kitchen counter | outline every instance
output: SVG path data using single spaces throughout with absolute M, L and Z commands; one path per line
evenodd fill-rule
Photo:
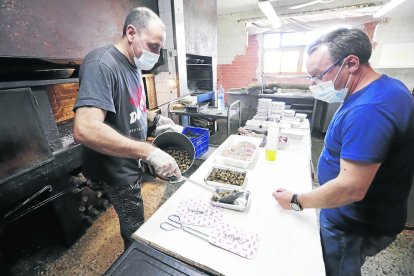
M 265 161 L 265 150 L 260 148 L 258 154 L 250 167 L 246 169 L 249 175 L 246 188 L 251 192 L 251 202 L 249 208 L 243 212 L 221 208 L 224 222 L 232 225 L 258 234 L 260 240 L 256 257 L 252 259 L 247 259 L 212 245 L 201 239 L 181 230 L 166 231 L 160 228 L 160 224 L 168 220 L 168 216 L 177 212 L 178 207 L 183 200 L 193 199 L 208 202 L 211 196 L 211 192 L 199 186 L 186 182 L 181 187 L 171 198 L 164 203 L 150 219 L 133 234 L 134 238 L 189 264 L 214 274 L 233 275 L 267 275 L 271 274 L 286 275 L 321 275 L 325 273 L 316 214 L 315 209 L 306 209 L 301 212 L 283 210 L 270 194 L 279 187 L 283 187 L 299 193 L 312 190 L 311 171 L 307 149 L 301 150 L 278 150 L 276 161 Z M 197 170 L 190 178 L 201 183 L 215 162 L 217 155 L 220 150 L 220 146 Z M 192 226 L 205 233 L 210 233 L 209 228 Z

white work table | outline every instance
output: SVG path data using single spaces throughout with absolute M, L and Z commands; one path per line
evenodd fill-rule
M 283 210 L 272 196 L 272 192 L 281 187 L 285 188 L 298 193 L 310 191 L 312 187 L 309 158 L 309 154 L 299 152 L 278 150 L 276 161 L 265 161 L 265 150 L 261 147 L 259 152 L 251 166 L 247 170 L 249 174 L 246 189 L 251 192 L 251 198 L 250 207 L 243 212 L 224 209 L 223 220 L 232 225 L 258 233 L 260 242 L 256 256 L 250 260 L 224 250 L 181 230 L 167 231 L 160 228 L 161 223 L 167 221 L 168 216 L 174 213 L 179 203 L 184 199 L 200 199 L 208 202 L 211 197 L 211 192 L 193 184 L 185 182 L 133 235 L 134 238 L 190 264 L 218 274 L 231 275 L 325 275 L 325 273 L 316 214 L 315 209 L 306 209 L 301 212 Z M 194 180 L 203 182 L 212 165 L 216 165 L 214 152 L 190 178 Z M 208 234 L 208 228 L 194 227 Z

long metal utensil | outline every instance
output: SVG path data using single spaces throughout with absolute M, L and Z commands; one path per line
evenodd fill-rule
M 207 190 L 210 192 L 215 193 L 215 189 L 209 187 L 204 184 L 186 177 L 185 176 L 181 176 L 181 178 L 179 178 L 172 176 L 169 181 L 171 184 L 175 184 L 184 182 L 184 181 L 188 182 L 192 184 L 194 184 Z
M 243 191 L 239 191 L 241 192 L 236 192 L 227 196 L 219 198 L 217 202 L 229 204 L 233 204 L 235 200 L 239 198 L 240 197 L 246 193 Z
M 244 192 L 243 191 L 237 192 L 234 193 L 224 197 L 218 194 L 214 188 L 211 188 L 197 181 L 191 179 L 184 176 L 181 176 L 181 178 L 171 177 L 169 181 L 172 184 L 181 183 L 185 181 L 203 188 L 214 194 L 218 199 L 219 202 L 229 204 L 233 204 L 235 200 L 244 194 Z

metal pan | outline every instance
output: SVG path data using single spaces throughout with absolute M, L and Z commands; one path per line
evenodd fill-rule
M 191 160 L 191 163 L 187 170 L 181 172 L 181 173 L 185 173 L 193 164 L 195 157 L 195 150 L 194 146 L 189 138 L 184 135 L 184 134 L 176 132 L 164 132 L 156 137 L 153 141 L 153 144 L 162 150 L 168 147 L 169 146 L 174 146 L 182 148 L 186 151 L 189 156 Z
M 169 146 L 174 146 L 179 147 L 184 149 L 190 157 L 191 163 L 185 171 L 181 171 L 181 173 L 184 173 L 190 169 L 193 164 L 195 157 L 195 151 L 194 147 L 189 138 L 182 134 L 177 132 L 164 132 L 156 137 L 153 141 L 153 145 L 163 150 Z M 140 166 L 143 166 L 145 171 L 147 171 L 150 175 L 160 177 L 156 175 L 154 170 L 148 161 L 141 159 L 139 162 Z M 168 180 L 167 178 L 162 180 Z M 145 164 L 145 166 L 142 165 Z

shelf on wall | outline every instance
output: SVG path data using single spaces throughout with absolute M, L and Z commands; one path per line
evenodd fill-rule
M 211 79 L 199 79 L 193 78 L 189 80 L 200 81 L 211 81 Z
M 212 64 L 185 64 L 188 66 L 212 66 Z

